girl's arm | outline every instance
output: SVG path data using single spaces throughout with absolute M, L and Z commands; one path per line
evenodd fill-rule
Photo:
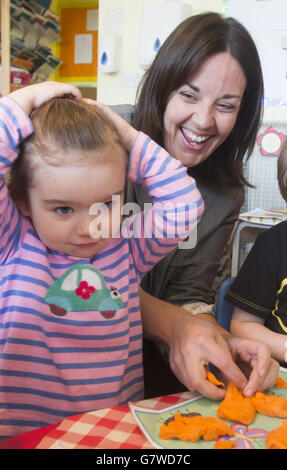
M 143 133 L 139 132 L 107 106 L 101 103 L 88 100 L 89 104 L 94 104 L 103 109 L 114 124 L 120 135 L 122 143 L 130 153 L 128 174 L 128 178 L 135 183 L 142 185 L 147 191 L 152 200 L 152 206 L 146 207 L 144 212 L 139 213 L 123 222 L 121 233 L 125 238 L 129 238 L 135 266 L 138 276 L 138 280 L 169 252 L 179 245 L 177 244 L 182 240 L 196 227 L 204 209 L 203 201 L 194 179 L 187 174 L 187 170 L 182 163 L 171 156 L 161 147 Z
M 0 99 L 0 242 L 0 252 L 1 260 L 6 258 L 13 250 L 17 245 L 17 241 L 19 237 L 21 229 L 21 217 L 13 202 L 10 198 L 8 192 L 5 182 L 5 178 L 18 155 L 19 147 L 20 143 L 33 132 L 33 128 L 29 119 L 23 108 L 17 105 L 9 96 Z
M 277 360 L 287 362 L 287 336 L 279 333 L 274 332 L 264 326 L 264 320 L 258 317 L 236 307 L 233 314 L 231 324 L 231 330 L 232 334 L 245 338 L 260 341 L 270 346 L 272 356 Z
M 21 106 L 25 111 L 29 115 L 34 108 L 38 108 L 42 104 L 57 96 L 63 96 L 69 94 L 73 95 L 76 98 L 80 99 L 81 95 L 80 90 L 74 86 L 67 83 L 61 83 L 52 81 L 49 81 L 21 88 L 7 95 L 11 98 Z
M 197 225 L 203 212 L 203 201 L 194 179 L 188 176 L 186 168 L 177 160 L 172 157 L 161 147 L 144 134 L 140 132 L 137 136 L 130 153 L 128 178 L 132 181 L 143 186 L 147 191 L 152 200 L 152 204 L 146 206 L 144 211 L 132 217 L 125 220 L 122 226 L 122 233 L 125 238 L 127 233 L 139 282 L 149 270 L 172 250 L 178 247 L 179 242 L 186 238 L 189 232 L 193 231 L 192 240 L 196 240 Z M 132 223 L 133 229 L 129 235 L 130 223 Z
M 84 98 L 84 101 L 92 105 L 96 106 L 106 113 L 106 114 L 110 119 L 113 123 L 119 133 L 122 142 L 128 152 L 131 150 L 135 140 L 139 132 L 135 129 L 126 121 L 119 115 L 109 107 L 99 101 L 91 100 L 93 99 Z

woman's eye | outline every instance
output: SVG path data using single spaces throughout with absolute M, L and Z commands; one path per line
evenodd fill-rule
M 218 106 L 220 110 L 225 111 L 233 111 L 235 107 L 233 105 L 226 103 L 219 103 Z
M 179 93 L 185 98 L 189 100 L 195 100 L 195 96 L 192 93 L 183 91 Z
M 74 210 L 70 207 L 62 206 L 64 207 L 57 207 L 55 210 L 56 213 L 62 215 L 68 215 L 72 213 L 73 211 Z

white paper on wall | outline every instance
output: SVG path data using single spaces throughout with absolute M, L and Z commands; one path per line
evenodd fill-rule
M 88 64 L 92 63 L 92 51 L 93 47 L 92 40 L 93 39 L 92 34 L 76 34 L 75 37 L 75 44 L 74 63 L 77 64 Z
M 89 31 L 94 31 L 98 30 L 98 9 L 88 9 L 86 15 L 86 30 Z

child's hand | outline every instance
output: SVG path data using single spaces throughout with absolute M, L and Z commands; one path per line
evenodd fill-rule
M 20 105 L 25 110 L 27 114 L 30 114 L 33 109 L 38 107 L 45 102 L 53 98 L 58 96 L 62 96 L 68 94 L 72 94 L 76 98 L 80 99 L 81 95 L 80 90 L 74 86 L 70 84 L 51 81 L 47 81 L 33 85 L 27 86 L 19 89 L 13 92 L 8 95 L 10 97 Z
M 271 357 L 270 349 L 268 345 L 255 340 L 251 340 L 238 337 L 228 336 L 227 340 L 231 351 L 241 369 L 248 377 L 248 381 L 242 389 L 245 396 L 248 397 L 252 396 L 256 391 L 263 391 L 273 386 L 278 377 L 279 369 L 279 363 Z
M 137 135 L 138 131 L 135 129 L 126 121 L 115 112 L 109 107 L 100 102 L 89 99 L 83 99 L 88 103 L 92 105 L 98 106 L 102 110 L 103 110 L 112 122 L 118 131 L 122 142 L 126 149 L 130 151 Z

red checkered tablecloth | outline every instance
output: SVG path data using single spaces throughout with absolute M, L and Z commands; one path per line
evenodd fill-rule
M 102 449 L 121 449 L 144 448 L 146 441 L 131 415 L 128 405 L 122 407 L 109 409 L 77 415 L 63 420 L 57 427 L 48 433 L 36 447 L 38 449 L 89 449 L 93 448 Z
M 129 408 L 128 404 L 112 408 L 90 412 L 70 417 L 55 425 L 50 426 L 7 440 L 2 442 L 1 448 L 71 449 L 152 449 L 151 445 L 142 433 L 135 420 Z M 150 409 L 159 410 L 184 402 L 193 396 L 189 391 L 184 393 L 165 396 L 137 402 L 137 405 Z

